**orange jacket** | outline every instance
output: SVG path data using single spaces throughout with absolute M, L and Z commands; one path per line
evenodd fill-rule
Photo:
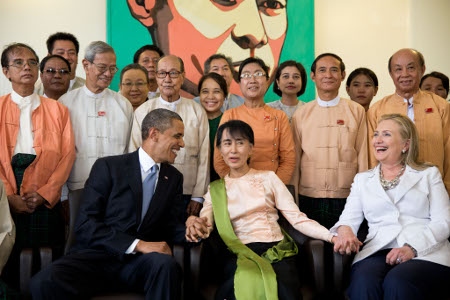
M 74 137 L 68 109 L 60 103 L 54 100 L 40 97 L 41 104 L 32 112 L 32 125 L 34 137 L 34 148 L 36 152 L 36 158 L 33 162 L 25 171 L 21 188 L 21 194 L 36 192 L 48 202 L 47 206 L 52 207 L 59 201 L 62 187 L 68 177 L 75 159 L 75 148 Z M 11 95 L 0 96 L 0 178 L 4 184 L 7 195 L 17 194 L 17 186 L 12 168 L 11 161 L 16 143 L 20 125 L 20 110 L 12 100 Z

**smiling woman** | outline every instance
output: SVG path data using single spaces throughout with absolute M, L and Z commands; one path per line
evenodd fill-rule
M 293 138 L 288 118 L 284 112 L 265 105 L 264 99 L 264 95 L 268 87 L 268 67 L 262 59 L 250 57 L 244 60 L 241 64 L 239 70 L 240 87 L 244 98 L 244 104 L 238 107 L 227 110 L 222 117 L 221 124 L 231 120 L 240 120 L 250 124 L 255 134 L 255 144 L 250 167 L 260 170 L 269 170 L 274 171 L 285 184 L 289 184 L 295 165 L 295 155 Z M 214 155 L 214 167 L 217 173 L 223 178 L 229 171 L 229 168 L 220 155 L 216 147 Z

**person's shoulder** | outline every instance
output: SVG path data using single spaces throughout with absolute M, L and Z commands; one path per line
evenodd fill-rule
M 70 107 L 70 104 L 74 103 L 75 101 L 79 101 L 84 98 L 83 95 L 81 95 L 79 94 L 83 92 L 83 87 L 85 86 L 80 87 L 72 90 L 70 90 L 68 91 L 59 98 L 58 101 L 62 103 L 68 107 Z
M 161 163 L 161 171 L 163 171 L 172 174 L 174 176 L 180 177 L 183 178 L 183 176 L 181 172 L 176 168 L 172 165 L 168 163 Z

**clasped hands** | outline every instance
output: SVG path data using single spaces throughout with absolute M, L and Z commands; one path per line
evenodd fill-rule
M 335 252 L 339 252 L 342 256 L 346 254 L 349 255 L 352 253 L 358 253 L 360 248 L 363 244 L 356 236 L 353 232 L 350 227 L 346 226 L 340 226 L 338 229 L 338 236 L 333 237 L 334 249 Z
M 212 226 L 208 221 L 206 217 L 200 218 L 201 217 L 191 216 L 187 219 L 186 224 L 186 234 L 185 236 L 188 242 L 198 242 L 202 239 L 208 238 L 209 236 L 209 230 Z
M 40 206 L 44 204 L 46 200 L 40 195 L 36 192 L 32 192 L 30 193 L 26 193 L 22 196 L 18 195 L 9 195 L 8 197 L 8 201 L 12 211 L 16 212 L 17 213 L 32 213 Z

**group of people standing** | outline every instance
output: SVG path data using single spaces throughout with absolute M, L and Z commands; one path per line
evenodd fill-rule
M 389 60 L 387 66 L 397 91 L 368 107 L 378 88 L 377 76 L 369 69 L 358 68 L 348 76 L 347 90 L 352 100 L 339 96 L 339 89 L 346 76 L 345 63 L 335 53 L 322 53 L 312 63 L 310 76 L 317 89 L 317 99 L 306 104 L 297 99 L 306 89 L 306 69 L 296 61 L 284 61 L 275 71 L 274 91 L 282 98 L 267 105 L 264 96 L 270 84 L 269 68 L 263 60 L 253 57 L 243 60 L 236 73 L 229 58 L 215 53 L 204 64 L 204 75 L 198 83 L 199 98 L 183 98 L 184 62 L 176 55 L 165 55 L 156 46 L 146 45 L 138 50 L 131 64 L 121 69 L 119 93 L 108 88 L 117 70 L 115 49 L 100 40 L 87 45 L 82 65 L 86 75 L 85 82 L 75 75 L 79 46 L 75 37 L 67 33 L 57 33 L 47 39 L 48 55 L 41 63 L 33 49 L 22 43 L 10 44 L 2 53 L 1 62 L 4 74 L 11 81 L 13 92 L 0 98 L 0 177 L 2 184 L 0 208 L 2 228 L 0 267 L 4 264 L 2 289 L 17 289 L 19 256 L 22 249 L 49 246 L 62 257 L 32 278 L 31 291 L 34 299 L 54 299 L 87 297 L 111 287 L 111 282 L 128 289 L 144 292 L 147 299 L 180 299 L 181 271 L 171 255 L 173 243 L 196 242 L 207 238 L 215 228 L 230 251 L 224 284 L 217 293 L 218 299 L 301 299 L 298 275 L 293 272 L 291 258 L 298 250 L 277 222 L 279 212 L 301 233 L 334 244 L 328 248 L 345 255 L 356 252 L 348 295 L 353 299 L 426 299 L 432 292 L 441 293 L 450 277 L 450 209 L 448 192 L 450 188 L 450 106 L 444 98 L 420 88 L 421 84 L 434 91 L 440 90 L 432 75 L 421 80 L 425 72 L 425 61 L 421 53 L 413 49 L 400 49 Z M 364 218 L 370 228 L 364 242 L 355 237 Z M 228 93 L 234 77 L 238 82 L 242 96 Z M 79 211 L 77 220 L 67 218 L 67 210 Z M 286 251 L 285 256 L 273 256 L 281 246 Z M 73 229 L 66 238 L 65 226 L 69 221 Z M 74 240 L 72 247 L 64 249 L 66 239 Z M 287 185 L 294 186 L 295 197 L 288 192 Z M 442 83 L 448 94 L 448 81 Z

